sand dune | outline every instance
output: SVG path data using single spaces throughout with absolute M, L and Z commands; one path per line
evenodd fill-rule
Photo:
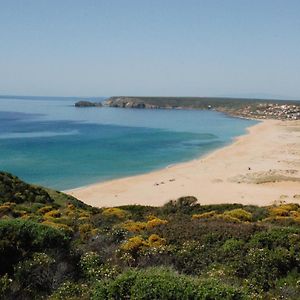
M 235 142 L 204 157 L 185 163 L 179 164 L 157 171 L 141 175 L 114 180 L 68 191 L 66 192 L 89 204 L 100 207 L 105 206 L 115 206 L 129 204 L 139 204 L 157 206 L 162 205 L 169 200 L 188 195 L 196 196 L 201 204 L 224 203 L 237 203 L 263 205 L 268 205 L 277 201 L 300 202 L 300 121 L 288 121 L 266 120 L 248 129 L 248 134 L 237 138 Z

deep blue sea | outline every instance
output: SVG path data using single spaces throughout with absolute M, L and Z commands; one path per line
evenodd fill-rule
M 74 104 L 78 99 L 52 97 L 42 98 L 37 97 L 21 99 L 7 98 L 1 97 L 0 102 L 0 170 L 11 172 L 29 182 L 43 185 L 61 190 L 73 188 L 104 180 L 148 172 L 157 169 L 176 163 L 193 159 L 232 142 L 233 138 L 244 133 L 246 128 L 257 122 L 227 116 L 221 113 L 210 111 L 184 110 L 151 110 L 108 108 L 75 108 Z

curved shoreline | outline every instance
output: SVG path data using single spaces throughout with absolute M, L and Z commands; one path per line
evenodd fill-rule
M 241 135 L 231 138 L 233 139 L 224 145 L 215 149 L 209 151 L 197 157 L 184 161 L 171 163 L 171 164 L 161 167 L 159 167 L 156 169 L 132 175 L 119 177 L 111 179 L 98 181 L 99 182 L 90 183 L 80 186 L 68 189 L 61 191 L 67 194 L 73 195 L 74 192 L 81 190 L 90 188 L 94 186 L 98 186 L 98 185 L 128 178 L 134 178 L 136 177 L 154 173 L 169 169 L 180 165 L 189 163 L 203 159 L 217 151 L 218 151 L 233 144 L 240 138 L 244 136 L 249 134 L 249 130 L 250 128 L 259 124 L 263 121 L 261 120 L 251 119 L 260 122 L 257 124 L 255 124 L 245 128 L 245 133 Z M 243 117 L 234 117 L 234 118 L 239 118 L 244 119 Z M 233 116 L 228 115 L 228 116 L 233 118 L 233 117 Z
M 181 196 L 190 195 L 196 196 L 201 204 L 226 203 L 236 203 L 265 205 L 282 200 L 294 202 L 300 201 L 297 196 L 300 192 L 300 150 L 299 139 L 300 135 L 300 121 L 293 121 L 265 120 L 247 128 L 247 133 L 234 139 L 232 143 L 191 161 L 175 164 L 156 171 L 143 174 L 106 181 L 72 189 L 65 192 L 93 206 L 115 206 L 129 204 L 138 204 L 159 206 L 171 199 L 175 199 Z M 287 152 L 295 153 L 292 155 L 286 155 Z M 289 170 L 294 170 L 291 175 Z
M 172 168 L 177 166 L 180 165 L 203 159 L 208 156 L 215 152 L 231 145 L 236 142 L 239 138 L 249 134 L 249 129 L 254 126 L 255 126 L 259 124 L 264 121 L 263 120 L 259 120 L 252 118 L 248 118 L 237 116 L 233 116 L 229 114 L 225 113 L 221 113 L 231 118 L 237 118 L 256 121 L 259 123 L 252 125 L 251 125 L 245 128 L 245 133 L 242 134 L 238 136 L 233 137 L 231 141 L 226 142 L 225 145 L 223 145 L 215 149 L 213 149 L 207 152 L 200 155 L 200 156 L 178 162 L 175 162 L 165 166 L 154 168 L 156 169 L 136 174 L 125 176 L 110 179 L 106 179 L 99 181 L 72 188 L 61 190 L 63 192 L 69 194 L 73 193 L 75 191 L 92 187 L 98 185 L 119 180 L 128 178 L 132 178 L 157 172 Z M 166 109 L 164 108 L 158 108 L 161 109 Z M 189 109 L 184 109 L 187 110 Z

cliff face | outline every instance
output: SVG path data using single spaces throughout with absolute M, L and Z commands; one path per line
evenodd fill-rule
M 260 119 L 283 119 L 281 120 L 290 119 L 295 120 L 300 119 L 300 101 L 267 100 L 259 99 L 244 99 L 228 98 L 182 97 L 123 97 L 111 97 L 105 101 L 104 105 L 111 107 L 130 108 L 153 109 L 211 109 L 229 114 L 235 116 Z
M 156 105 L 149 103 L 146 102 L 141 99 L 133 97 L 112 97 L 105 101 L 105 105 L 112 107 L 131 108 L 143 108 L 152 109 L 161 108 L 157 105 Z

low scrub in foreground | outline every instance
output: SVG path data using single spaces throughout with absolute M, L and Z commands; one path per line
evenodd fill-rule
M 0 299 L 193 299 L 300 299 L 300 206 L 296 204 L 284 204 L 267 207 L 245 206 L 238 204 L 210 205 L 200 205 L 194 197 L 183 197 L 168 203 L 162 207 L 154 207 L 131 205 L 120 207 L 99 209 L 90 207 L 75 199 L 61 193 L 29 185 L 6 173 L 0 173 Z

